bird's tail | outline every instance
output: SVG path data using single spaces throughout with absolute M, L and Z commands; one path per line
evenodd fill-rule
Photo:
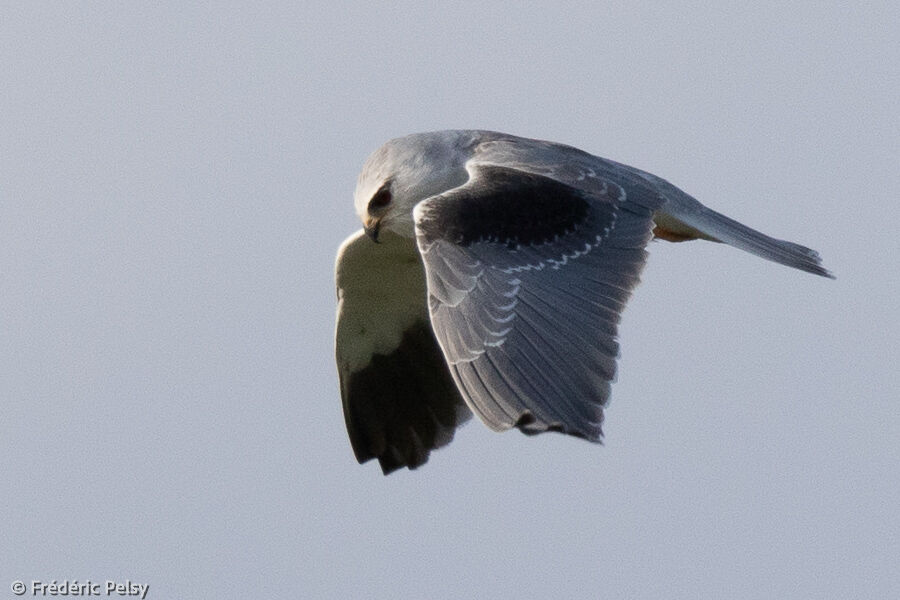
M 680 193 L 677 197 L 671 198 L 661 210 L 664 215 L 700 233 L 703 238 L 728 244 L 771 261 L 828 278 L 834 279 L 833 275 L 822 266 L 819 254 L 814 250 L 798 244 L 770 237 L 704 206 L 688 195 L 675 188 Z

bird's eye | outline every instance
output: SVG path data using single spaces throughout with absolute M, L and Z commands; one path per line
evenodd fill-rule
M 368 207 L 369 213 L 383 209 L 391 203 L 392 199 L 392 195 L 389 188 L 389 185 L 385 185 L 375 193 L 369 202 Z

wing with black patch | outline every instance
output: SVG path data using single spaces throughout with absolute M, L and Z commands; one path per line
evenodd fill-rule
M 639 278 L 646 256 L 645 247 L 651 236 L 653 199 L 631 203 L 624 188 L 611 181 L 593 180 L 590 189 L 580 189 L 547 176 L 499 166 L 470 166 L 472 177 L 468 184 L 421 202 L 415 210 L 417 240 L 426 271 L 431 323 L 456 383 L 473 412 L 496 431 L 516 427 L 527 433 L 558 431 L 599 442 L 604 409 L 609 397 L 618 353 L 617 328 L 623 308 Z
M 346 426 L 356 458 L 360 463 L 377 458 L 385 475 L 402 467 L 415 468 L 427 462 L 430 451 L 451 442 L 456 427 L 471 416 L 453 381 L 428 320 L 424 272 L 414 241 L 385 232 L 377 244 L 359 231 L 344 242 L 338 254 L 336 269 L 338 308 L 336 331 L 336 354 Z

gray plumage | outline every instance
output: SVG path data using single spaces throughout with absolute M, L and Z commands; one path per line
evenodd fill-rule
M 450 441 L 452 429 L 466 417 L 458 411 L 460 398 L 487 425 L 498 432 L 515 426 L 527 434 L 554 430 L 597 442 L 616 367 L 618 322 L 646 259 L 645 246 L 654 235 L 669 240 L 703 239 L 725 243 L 788 266 L 831 278 L 814 251 L 799 245 L 768 237 L 709 209 L 668 182 L 653 175 L 567 146 L 487 131 L 444 131 L 409 136 L 388 142 L 368 159 L 357 185 L 356 207 L 368 235 L 383 243 L 377 245 L 359 233 L 348 239 L 339 253 L 337 267 L 339 301 L 336 352 L 351 443 L 360 461 L 377 456 L 386 473 L 402 466 L 415 467 L 424 463 L 430 450 Z M 404 379 L 423 381 L 421 370 L 410 366 L 403 333 L 421 323 L 426 315 L 445 364 L 429 367 L 448 371 L 457 390 L 449 389 L 437 372 L 435 390 L 424 391 Z M 404 410 L 388 411 L 392 392 Z M 418 394 L 427 410 L 415 410 Z M 445 418 L 422 419 L 425 414 L 440 413 Z M 371 415 L 373 405 L 383 412 Z

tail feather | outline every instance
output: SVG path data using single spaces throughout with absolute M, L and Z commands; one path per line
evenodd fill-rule
M 761 233 L 707 207 L 668 182 L 650 174 L 644 175 L 663 189 L 667 201 L 658 211 L 657 215 L 666 220 L 670 219 L 686 227 L 699 237 L 728 244 L 771 261 L 828 278 L 835 279 L 834 275 L 822 266 L 819 254 L 814 250 L 798 244 L 773 238 Z
M 678 216 L 679 220 L 719 241 L 754 254 L 768 260 L 828 278 L 835 279 L 834 275 L 823 266 L 818 252 L 802 245 L 770 237 L 706 207 L 702 206 L 687 219 Z

